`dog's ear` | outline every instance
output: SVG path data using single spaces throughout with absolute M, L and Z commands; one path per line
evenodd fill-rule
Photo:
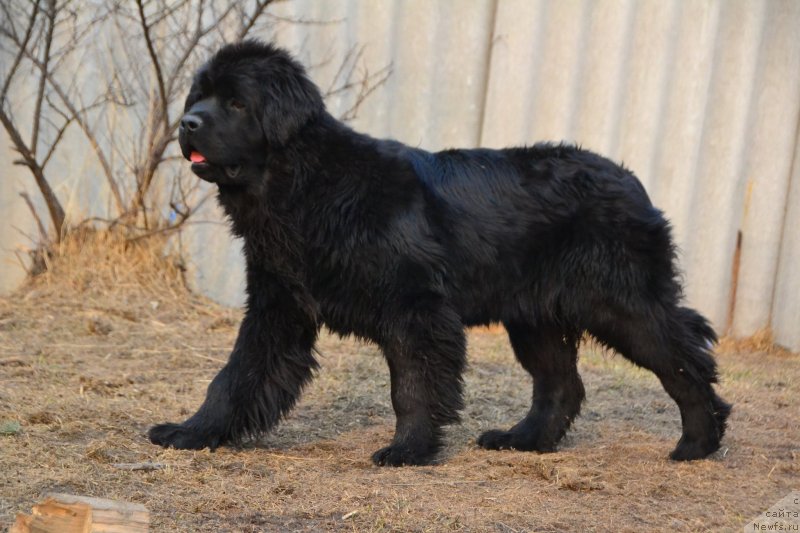
M 324 105 L 319 90 L 307 77 L 302 67 L 287 57 L 271 59 L 266 80 L 263 87 L 264 92 L 263 113 L 261 120 L 262 129 L 268 144 L 276 146 L 284 146 L 294 134 L 323 111 Z

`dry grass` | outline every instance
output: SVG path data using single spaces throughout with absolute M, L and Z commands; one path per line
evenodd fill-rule
M 791 352 L 775 343 L 773 331 L 767 327 L 758 331 L 750 337 L 742 338 L 724 337 L 719 344 L 719 350 L 725 352 L 756 352 L 782 356 L 790 356 Z
M 69 243 L 48 272 L 11 297 L 0 300 L 0 421 L 19 421 L 20 432 L 0 438 L 0 525 L 10 523 L 16 511 L 26 510 L 48 490 L 143 502 L 152 512 L 154 531 L 398 531 L 733 530 L 798 486 L 800 471 L 800 408 L 800 359 L 790 354 L 768 350 L 760 344 L 726 344 L 720 358 L 723 396 L 736 404 L 723 449 L 711 459 L 688 464 L 674 464 L 665 459 L 679 435 L 679 414 L 654 377 L 618 358 L 586 348 L 580 363 L 588 398 L 582 415 L 556 455 L 477 450 L 473 439 L 482 430 L 510 425 L 528 409 L 529 380 L 514 362 L 502 330 L 475 331 L 470 334 L 471 367 L 467 375 L 467 407 L 462 425 L 451 428 L 442 465 L 387 470 L 370 465 L 369 454 L 391 437 L 393 424 L 385 365 L 374 347 L 324 334 L 320 342 L 322 370 L 291 417 L 276 431 L 248 449 L 193 452 L 163 450 L 149 444 L 144 435 L 149 424 L 183 418 L 199 405 L 208 382 L 226 358 L 235 337 L 239 314 L 185 291 L 179 266 L 160 256 L 161 243 L 145 243 L 131 249 L 113 236 L 102 234 Z M 126 470 L 119 463 L 157 463 L 157 470 Z

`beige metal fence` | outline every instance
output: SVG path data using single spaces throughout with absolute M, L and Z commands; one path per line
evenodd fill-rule
M 298 0 L 276 4 L 272 13 L 281 20 L 270 37 L 292 50 L 312 68 L 312 77 L 324 87 L 335 75 L 338 57 L 353 46 L 364 45 L 363 67 L 375 70 L 391 63 L 393 72 L 387 83 L 364 104 L 352 126 L 377 136 L 388 136 L 426 148 L 517 145 L 542 140 L 568 140 L 625 162 L 638 176 L 673 223 L 687 282 L 687 300 L 708 315 L 720 331 L 744 336 L 771 326 L 779 343 L 800 351 L 800 184 L 800 2 L 793 0 L 373 0 Z M 198 287 L 221 301 L 241 302 L 241 259 L 223 224 L 194 225 L 184 237 L 195 264 L 193 270 Z M 0 208 L 25 219 L 15 193 L 30 179 L 19 171 L 0 182 Z M 10 250 L 18 233 L 0 228 L 0 245 Z M 335 113 L 349 107 L 348 95 L 327 102 Z M 0 166 L 6 174 L 12 155 L 0 150 Z M 214 220 L 220 215 L 212 206 L 202 217 Z

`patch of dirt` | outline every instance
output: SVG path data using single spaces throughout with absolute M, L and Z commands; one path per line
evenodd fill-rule
M 512 425 L 528 410 L 531 381 L 515 361 L 502 329 L 471 331 L 469 338 L 470 363 L 463 423 L 448 429 L 448 446 L 439 465 L 396 469 L 373 467 L 368 456 L 393 436 L 387 367 L 375 347 L 325 334 L 320 338 L 321 370 L 294 412 L 275 432 L 246 448 L 196 452 L 165 450 L 149 444 L 144 433 L 152 423 L 182 420 L 199 406 L 208 383 L 224 363 L 235 338 L 240 312 L 216 305 L 183 289 L 179 268 L 145 251 L 119 250 L 105 241 L 71 249 L 71 258 L 0 303 L 0 422 L 19 421 L 21 430 L 0 437 L 0 529 L 11 523 L 16 512 L 26 511 L 49 490 L 139 502 L 151 509 L 153 531 L 553 531 L 734 530 L 797 487 L 800 477 L 800 358 L 756 344 L 725 343 L 720 357 L 722 396 L 735 404 L 722 450 L 707 460 L 684 464 L 666 460 L 680 434 L 680 413 L 653 376 L 608 353 L 584 346 L 579 364 L 588 395 L 581 414 L 557 453 L 543 455 L 510 451 L 493 452 L 477 449 L 474 438 L 483 430 Z M 123 470 L 118 463 L 156 463 L 157 469 Z

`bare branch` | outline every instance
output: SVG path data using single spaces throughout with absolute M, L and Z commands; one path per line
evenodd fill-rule
M 50 146 L 45 156 L 42 160 L 41 165 L 42 168 L 45 169 L 60 142 L 69 126 L 73 121 L 75 117 L 71 117 L 71 118 L 65 121 L 62 125 L 57 131 L 55 137 Z
M 15 25 L 14 21 L 15 17 L 10 10 L 10 5 L 3 1 L 0 5 L 0 10 L 2 10 L 5 21 L 8 23 L 8 28 L 11 33 L 16 36 L 17 34 Z M 31 21 L 36 19 L 35 17 L 31 17 Z
M 0 106 L 4 103 L 14 76 L 27 49 L 39 11 L 39 0 L 34 3 L 32 12 L 28 19 L 28 23 L 25 34 L 20 43 L 17 52 L 7 75 L 0 94 Z M 3 5 L 3 10 L 9 25 L 9 29 L 7 35 L 12 35 L 16 41 L 16 33 L 13 28 L 13 16 L 8 10 L 7 6 Z
M 196 180 L 189 180 L 174 149 L 179 120 L 178 101 L 196 61 L 223 42 L 243 39 L 274 19 L 302 25 L 337 24 L 340 20 L 291 19 L 268 14 L 268 7 L 281 0 L 146 0 L 87 3 L 76 0 L 0 0 L 0 13 L 10 20 L 0 22 L 0 51 L 10 59 L 9 79 L 1 80 L 0 105 L 4 127 L 14 129 L 18 135 L 10 134 L 23 165 L 30 169 L 49 205 L 56 196 L 48 190 L 43 171 L 54 158 L 70 127 L 77 125 L 96 157 L 110 191 L 109 202 L 118 211 L 108 219 L 136 239 L 180 229 L 209 196 Z M 372 72 L 362 67 L 364 48 L 354 47 L 347 51 L 324 95 L 344 100 L 343 120 L 354 119 L 362 103 L 390 77 L 391 66 Z M 14 118 L 8 97 L 28 63 L 35 67 L 30 98 L 35 99 L 30 132 Z M 71 74 L 69 67 L 86 62 L 97 64 L 99 52 L 100 79 L 88 80 Z M 55 226 L 63 228 L 63 210 L 60 224 L 57 211 L 50 210 Z M 84 83 L 93 85 L 90 91 L 84 90 Z M 19 132 L 32 142 L 26 144 Z M 333 53 L 325 61 L 334 62 Z M 83 100 L 84 94 L 97 95 Z
M 157 54 L 154 48 L 153 42 L 146 16 L 144 12 L 143 0 L 137 0 L 137 4 L 140 23 L 152 66 L 155 70 L 160 99 L 161 113 L 161 118 L 165 132 L 169 127 L 168 102 L 164 79 L 160 62 Z
M 65 218 L 64 210 L 45 177 L 42 169 L 38 164 L 33 154 L 22 138 L 11 117 L 10 117 L 0 105 L 0 121 L 3 125 L 17 150 L 23 156 L 23 162 L 30 170 L 33 175 L 39 189 L 43 196 L 55 229 L 56 240 L 59 241 Z
M 50 99 L 47 95 L 46 100 L 53 112 L 60 116 L 63 120 L 62 124 L 58 126 L 52 121 L 49 122 L 56 129 L 56 133 L 52 141 L 49 142 L 50 146 L 47 153 L 41 162 L 40 166 L 44 169 L 53 155 L 67 129 L 77 119 L 76 115 L 69 115 L 60 110 Z M 96 102 L 91 105 L 83 107 L 77 111 L 80 115 L 84 115 L 91 110 L 105 105 L 108 101 L 104 99 Z
M 15 250 L 14 253 L 15 256 L 20 265 L 21 268 L 25 271 L 27 276 L 31 276 L 32 272 L 32 268 L 28 267 L 28 266 L 22 258 L 21 253 L 20 255 L 20 250 Z
M 272 13 L 268 14 L 269 18 L 280 21 L 298 25 L 310 25 L 323 26 L 340 24 L 346 20 L 344 18 L 336 19 L 330 19 L 326 20 L 322 19 L 317 19 L 297 18 L 282 16 Z
M 146 232 L 135 237 L 128 239 L 128 242 L 134 242 L 148 238 L 153 236 L 166 234 L 174 232 L 180 229 L 186 224 L 190 217 L 198 211 L 202 205 L 206 203 L 213 195 L 213 192 L 209 191 L 195 206 L 190 209 L 183 211 L 179 213 L 180 216 L 172 223 L 166 226 Z
M 241 40 L 245 38 L 261 15 L 263 14 L 267 6 L 272 3 L 272 0 L 261 0 L 256 2 L 256 5 L 252 14 L 244 20 L 242 26 L 237 35 L 237 40 Z
M 53 37 L 53 33 L 55 25 L 56 11 L 56 4 L 55 0 L 48 0 L 48 9 L 46 13 L 47 28 L 44 40 L 44 50 L 37 94 L 35 101 L 35 108 L 33 116 L 33 124 L 30 147 L 34 155 L 37 153 L 39 131 L 41 123 L 41 113 L 46 81 L 46 74 L 49 70 L 50 53 Z
M 48 242 L 49 240 L 46 229 L 31 200 L 29 196 L 26 192 L 18 193 L 23 199 L 27 205 L 36 223 L 41 236 L 42 242 Z
M 342 91 L 347 90 L 348 87 L 335 89 L 341 78 L 346 82 L 351 79 L 358 62 L 363 54 L 363 46 L 359 48 L 354 46 L 347 50 L 336 72 L 323 96 L 327 97 Z M 348 71 L 346 77 L 344 73 L 347 69 Z
M 392 66 L 390 63 L 372 74 L 366 68 L 358 78 L 355 77 L 355 72 L 358 65 L 363 59 L 364 47 L 351 47 L 346 53 L 328 88 L 322 95 L 326 98 L 358 89 L 354 101 L 339 117 L 342 121 L 349 121 L 355 119 L 362 104 L 371 94 L 386 83 L 392 72 Z
M 172 73 L 168 82 L 168 91 L 170 95 L 172 94 L 178 79 L 186 74 L 183 69 L 202 38 L 218 26 L 220 22 L 227 18 L 237 4 L 233 1 L 224 12 L 214 19 L 216 22 L 206 27 L 202 27 L 202 9 L 198 11 L 196 22 L 196 28 L 191 39 L 185 48 L 183 53 L 177 63 L 173 66 Z
M 24 55 L 32 63 L 46 76 L 48 82 L 58 96 L 64 106 L 80 127 L 93 149 L 100 163 L 120 214 L 125 212 L 122 196 L 117 182 L 114 177 L 113 171 L 101 147 L 97 137 L 90 127 L 86 118 L 81 114 L 72 101 L 68 93 L 55 78 L 54 73 L 45 69 L 45 65 L 28 50 L 24 50 Z M 0 32 L 4 32 L 1 27 Z
M 94 152 L 100 163 L 119 212 L 124 213 L 124 204 L 120 190 L 112 169 L 102 148 L 97 137 L 89 125 L 87 120 L 80 112 L 71 101 L 66 93 L 54 79 L 48 73 L 48 79 L 64 105 L 81 129 L 92 147 Z
M 174 14 L 190 4 L 189 0 L 182 0 L 180 1 L 174 1 L 167 4 L 163 11 L 159 13 L 149 21 L 149 26 L 154 27 L 166 19 L 172 17 Z

